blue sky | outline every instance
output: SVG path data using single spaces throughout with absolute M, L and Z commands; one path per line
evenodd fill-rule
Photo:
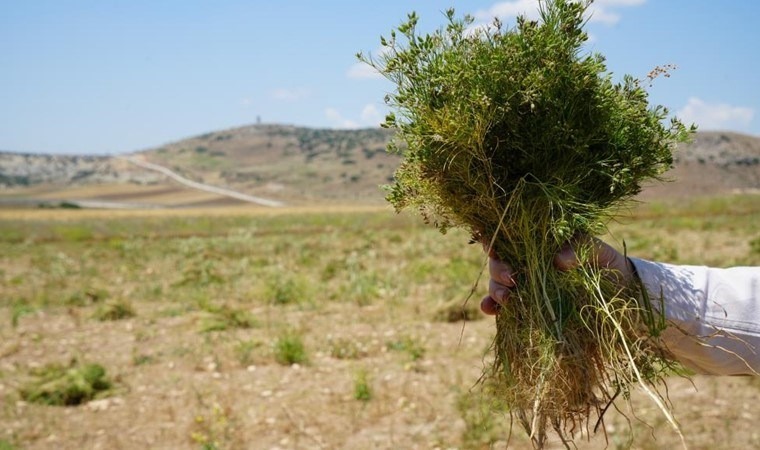
M 355 62 L 356 51 L 377 53 L 380 35 L 386 35 L 412 10 L 419 12 L 422 30 L 432 30 L 444 23 L 443 11 L 451 6 L 484 22 L 496 14 L 509 24 L 518 10 L 534 15 L 536 0 L 486 1 L 359 1 L 229 0 L 0 0 L 0 150 L 39 153 L 121 153 L 140 150 L 203 133 L 257 122 L 336 128 L 377 126 L 386 111 L 382 98 L 393 86 Z M 588 30 L 592 38 L 589 49 L 604 54 L 616 79 L 627 73 L 642 78 L 656 65 L 673 64 L 679 66 L 670 79 L 660 78 L 650 90 L 652 103 L 663 104 L 683 119 L 698 123 L 702 129 L 720 129 L 760 135 L 760 25 L 760 2 L 753 0 L 596 0 Z

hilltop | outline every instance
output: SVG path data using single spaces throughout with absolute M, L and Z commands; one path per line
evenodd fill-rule
M 127 155 L 113 156 L 76 156 L 0 153 L 0 199 L 6 203 L 56 202 L 60 201 L 95 202 L 102 206 L 202 206 L 240 203 L 235 200 L 211 193 L 194 190 L 161 173 L 136 165 L 134 161 L 157 164 L 190 182 L 202 183 L 293 205 L 336 203 L 382 203 L 383 194 L 379 186 L 390 182 L 400 157 L 385 151 L 393 132 L 382 129 L 338 130 L 305 128 L 285 125 L 252 125 L 203 134 Z M 645 189 L 641 198 L 678 197 L 754 191 L 760 190 L 760 138 L 731 132 L 699 132 L 692 143 L 678 148 L 674 169 L 666 175 L 675 182 L 654 185 Z

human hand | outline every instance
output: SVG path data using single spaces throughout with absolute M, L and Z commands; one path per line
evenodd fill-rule
M 512 288 L 517 287 L 514 278 L 515 270 L 506 262 L 498 260 L 493 253 L 489 251 L 489 271 L 490 275 L 489 286 L 489 294 L 481 302 L 481 310 L 485 313 L 491 315 L 497 314 L 500 307 L 508 301 Z M 591 238 L 593 243 L 591 259 L 592 263 L 601 268 L 609 269 L 616 274 L 617 282 L 621 284 L 626 284 L 634 278 L 634 268 L 625 256 L 606 243 L 596 238 Z M 571 242 L 566 242 L 555 256 L 553 262 L 556 269 L 566 271 L 578 266 L 579 262 Z

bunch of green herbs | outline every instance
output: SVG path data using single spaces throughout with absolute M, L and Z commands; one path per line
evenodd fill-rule
M 616 274 L 593 264 L 593 240 L 583 238 L 603 233 L 609 220 L 639 192 L 644 181 L 658 179 L 671 165 L 674 145 L 687 140 L 695 127 L 686 127 L 662 106 L 650 107 L 644 84 L 662 71 L 656 70 L 643 82 L 628 75 L 615 83 L 601 55 L 584 53 L 586 13 L 590 2 L 542 1 L 539 22 L 518 17 L 516 27 L 507 29 L 498 21 L 486 27 L 474 27 L 472 17 L 457 18 L 453 10 L 447 10 L 448 25 L 430 34 L 417 33 L 418 17 L 414 13 L 386 38 L 381 38 L 383 50 L 377 59 L 358 55 L 395 84 L 395 91 L 385 98 L 392 111 L 383 125 L 398 131 L 388 149 L 404 154 L 387 197 L 397 210 L 413 208 L 443 232 L 452 227 L 463 227 L 497 256 L 517 269 L 513 293 L 496 317 L 495 356 L 487 378 L 539 447 L 544 446 L 547 430 L 553 428 L 564 439 L 587 427 L 594 416 L 599 419 L 615 398 L 635 384 L 646 390 L 674 424 L 665 400 L 656 390 L 668 361 L 657 336 L 665 325 L 638 285 L 622 286 Z M 581 265 L 575 270 L 560 272 L 553 267 L 553 257 L 567 241 L 573 241 Z

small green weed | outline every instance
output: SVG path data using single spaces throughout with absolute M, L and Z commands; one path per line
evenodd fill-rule
M 203 332 L 224 331 L 230 329 L 245 329 L 252 328 L 258 325 L 257 321 L 251 313 L 245 309 L 237 308 L 227 305 L 216 306 L 207 304 L 202 308 L 213 315 L 204 319 L 202 323 L 201 330 Z
M 78 290 L 73 293 L 65 300 L 65 304 L 71 306 L 86 306 L 90 304 L 100 303 L 109 297 L 109 292 L 104 289 L 91 288 L 91 289 Z
M 456 407 L 465 424 L 465 428 L 461 433 L 462 447 L 468 449 L 493 448 L 494 444 L 501 440 L 506 439 L 509 434 L 509 422 L 503 417 L 498 416 L 497 409 L 499 405 L 493 405 L 494 398 L 481 392 L 474 392 L 466 391 L 459 394 L 456 401 Z
M 339 338 L 337 339 L 329 339 L 330 355 L 333 357 L 339 359 L 359 359 L 367 355 L 366 349 L 359 345 L 355 339 Z
M 195 416 L 194 431 L 191 432 L 190 437 L 193 442 L 199 445 L 202 450 L 220 450 L 224 448 L 238 448 L 238 442 L 235 442 L 235 427 L 236 421 L 231 409 L 223 407 L 215 402 L 207 413 L 200 413 Z
M 33 313 L 36 309 L 28 303 L 25 299 L 21 299 L 14 302 L 12 306 L 11 315 L 11 324 L 14 329 L 18 326 L 20 318 L 26 315 Z
M 750 252 L 751 254 L 760 255 L 760 237 L 758 237 L 750 241 L 749 246 L 750 244 Z
M 35 379 L 20 389 L 20 394 L 22 399 L 29 402 L 57 406 L 72 406 L 81 404 L 105 395 L 112 387 L 112 383 L 107 376 L 105 368 L 98 364 L 77 364 L 73 362 L 68 368 L 57 364 L 49 365 L 31 372 Z
M 247 366 L 254 362 L 254 352 L 258 349 L 263 345 L 261 341 L 247 340 L 241 340 L 235 345 L 234 350 L 235 356 L 242 366 Z
M 177 284 L 179 286 L 206 286 L 214 284 L 219 284 L 223 282 L 224 278 L 219 271 L 214 261 L 210 260 L 200 259 L 202 260 L 192 261 L 188 267 L 183 271 L 182 278 Z
M 408 354 L 412 361 L 416 361 L 425 356 L 425 349 L 423 344 L 416 341 L 411 336 L 406 336 L 396 340 L 387 342 L 386 347 L 389 350 L 403 352 Z
M 158 360 L 154 355 L 133 352 L 132 361 L 133 366 L 139 366 L 153 364 Z
M 274 357 L 277 362 L 284 365 L 301 364 L 308 361 L 306 350 L 301 335 L 291 331 L 284 334 L 275 341 L 274 348 Z
M 372 389 L 368 375 L 366 371 L 362 369 L 355 374 L 354 381 L 354 399 L 359 401 L 366 402 L 370 401 L 372 399 L 373 395 Z
M 302 278 L 291 276 L 281 276 L 275 276 L 268 281 L 265 292 L 265 296 L 270 303 L 277 305 L 295 304 L 300 303 L 306 300 L 308 295 L 307 283 Z
M 70 242 L 83 242 L 92 239 L 93 233 L 89 226 L 85 225 L 75 224 L 73 225 L 59 225 L 54 228 L 54 232 L 60 240 Z

